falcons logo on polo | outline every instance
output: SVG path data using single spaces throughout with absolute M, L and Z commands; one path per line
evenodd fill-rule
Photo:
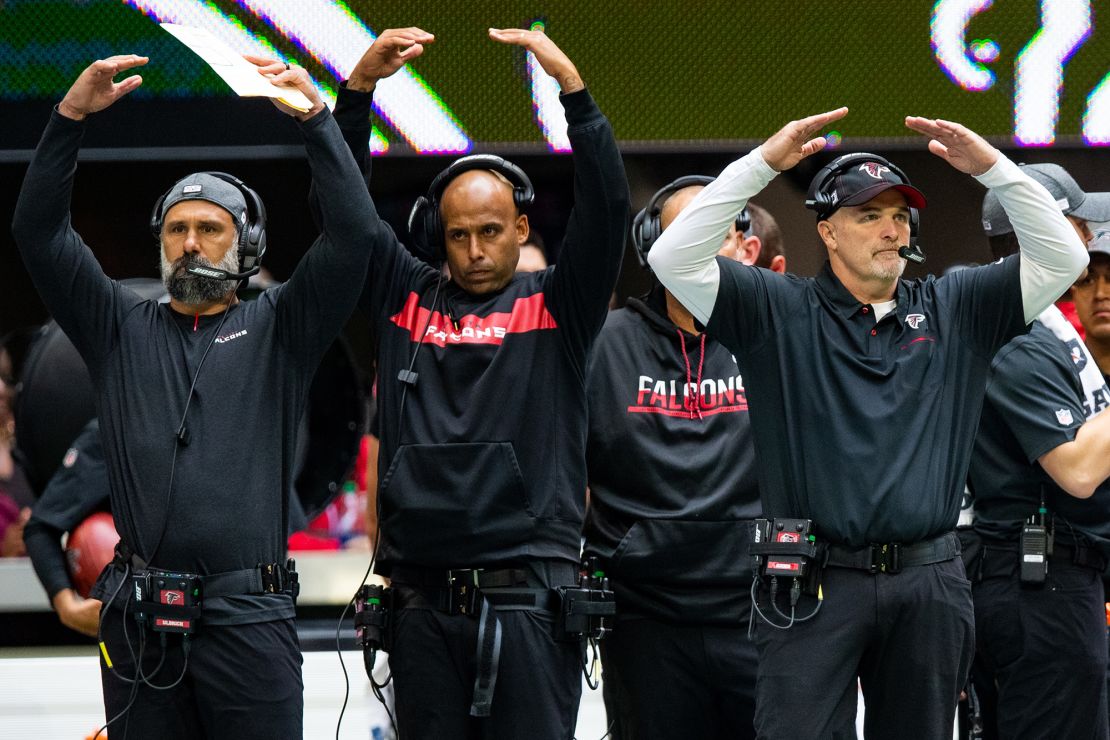
M 912 329 L 919 329 L 925 320 L 925 316 L 917 313 L 908 314 L 905 319 L 906 324 Z

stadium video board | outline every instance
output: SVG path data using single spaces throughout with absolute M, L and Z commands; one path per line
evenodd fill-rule
M 58 100 L 77 73 L 93 59 L 117 53 L 143 53 L 152 58 L 132 105 L 150 114 L 137 117 L 127 138 L 112 145 L 226 145 L 226 127 L 174 126 L 190 105 L 209 105 L 222 116 L 256 116 L 262 103 L 228 107 L 231 93 L 199 59 L 157 26 L 162 21 L 205 27 L 238 50 L 297 62 L 309 69 L 328 102 L 376 34 L 389 27 L 417 25 L 438 35 L 434 46 L 402 72 L 381 84 L 375 98 L 374 151 L 405 154 L 452 154 L 475 150 L 562 151 L 568 147 L 557 87 L 526 52 L 487 40 L 486 28 L 542 25 L 578 66 L 626 150 L 726 149 L 760 140 L 790 119 L 846 104 L 852 111 L 837 134 L 872 146 L 893 147 L 918 139 L 901 125 L 907 113 L 962 121 L 1000 145 L 1033 146 L 1110 146 L 1110 25 L 1104 33 L 1096 22 L 1108 4 L 1086 0 L 777 0 L 600 2 L 525 0 L 450 2 L 431 0 L 9 0 L 0 3 L 0 109 L 10 124 L 0 149 L 31 148 L 42 121 L 21 128 L 18 121 Z

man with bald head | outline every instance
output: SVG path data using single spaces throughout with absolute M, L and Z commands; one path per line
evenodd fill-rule
M 743 374 L 731 352 L 699 329 L 690 313 L 653 277 L 650 293 L 609 314 L 587 371 L 587 397 L 590 410 L 587 461 L 591 500 L 585 532 L 587 555 L 594 555 L 610 578 L 620 606 L 617 625 L 602 644 L 607 714 L 623 740 L 642 738 L 754 738 L 756 651 L 746 632 L 752 578 L 748 554 L 752 522 L 761 512 Z M 633 221 L 632 241 L 644 265 L 654 242 L 711 178 L 685 177 L 662 187 Z M 738 209 L 717 251 L 722 258 L 751 265 L 759 255 L 760 239 L 751 235 L 750 206 Z M 660 681 L 658 667 L 666 666 L 667 680 Z
M 606 315 L 609 296 L 618 274 L 628 210 L 627 183 L 611 129 L 570 61 L 542 31 L 490 30 L 492 40 L 526 48 L 561 86 L 575 165 L 575 199 L 558 265 L 534 273 L 517 272 L 519 252 L 530 232 L 526 210 L 534 195 L 526 174 L 510 163 L 488 154 L 461 158 L 436 177 L 413 209 L 409 224 L 414 246 L 431 261 L 447 263 L 450 275 L 410 255 L 385 223 L 378 225 L 364 301 L 376 325 L 378 344 L 380 445 L 379 534 L 376 570 L 392 582 L 392 623 L 387 635 L 400 735 L 417 738 L 567 738 L 573 733 L 581 690 L 582 655 L 578 642 L 556 632 L 557 588 L 577 583 L 584 511 L 586 404 L 583 386 L 586 360 Z M 434 42 L 431 34 L 412 28 L 385 31 L 361 59 L 341 92 L 335 113 L 357 158 L 368 171 L 369 114 L 374 86 Z

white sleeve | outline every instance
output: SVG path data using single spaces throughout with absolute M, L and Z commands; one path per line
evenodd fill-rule
M 761 191 L 778 173 L 766 163 L 758 147 L 726 167 L 716 179 L 702 190 L 665 230 L 648 252 L 648 262 L 661 283 L 702 323 L 708 322 L 715 303 L 720 281 L 719 268 L 715 260 L 730 226 L 749 199 Z
M 1025 320 L 1028 324 L 1064 293 L 1082 273 L 1089 260 L 1086 247 L 1047 190 L 1005 156 L 1001 157 L 991 169 L 975 178 L 981 183 L 996 192 L 1017 237 L 1020 248 L 1020 280 Z

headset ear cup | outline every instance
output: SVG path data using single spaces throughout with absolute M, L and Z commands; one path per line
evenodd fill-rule
M 438 263 L 446 261 L 446 254 L 442 224 L 439 212 L 439 205 L 430 203 L 425 212 L 425 230 L 427 234 L 427 242 L 434 260 Z
M 519 171 L 519 175 L 522 179 L 522 185 L 514 186 L 513 193 L 514 199 L 514 203 L 519 211 L 525 211 L 534 203 L 534 192 L 529 181 L 523 171 Z
M 421 196 L 415 201 L 408 220 L 408 228 L 411 241 L 411 253 L 423 262 L 433 265 L 439 264 L 442 260 L 438 255 L 438 251 L 435 245 L 435 224 L 431 212 L 435 210 L 432 203 L 426 196 Z
M 747 235 L 751 229 L 751 215 L 746 205 L 735 218 L 735 226 L 737 233 L 741 236 Z
M 645 246 L 642 232 L 644 219 L 646 214 L 646 210 L 640 210 L 634 217 L 630 231 L 631 240 L 637 257 L 642 267 L 646 269 L 650 269 L 647 259 L 648 250 Z
M 256 223 L 250 223 L 244 227 L 240 247 L 240 272 L 246 272 L 259 265 L 265 252 L 266 246 L 266 235 L 264 227 Z
M 645 255 L 651 249 L 660 236 L 662 231 L 660 216 L 660 212 L 651 212 L 646 215 L 643 226 Z
M 172 191 L 172 187 L 163 193 L 156 201 L 151 212 L 150 223 L 150 229 L 155 238 L 160 242 L 162 223 L 162 209 L 166 199 Z

